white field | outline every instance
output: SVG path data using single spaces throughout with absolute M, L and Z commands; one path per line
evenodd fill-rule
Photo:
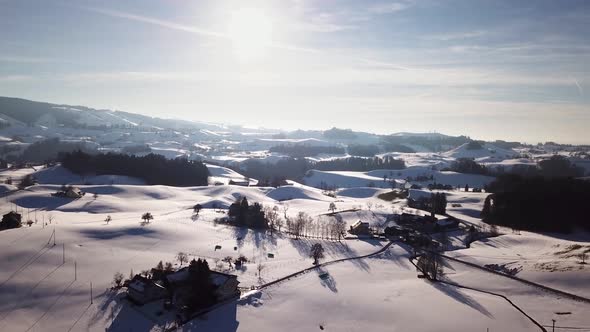
M 182 331 L 320 331 L 320 326 L 329 331 L 484 331 L 488 328 L 492 331 L 538 331 L 535 326 L 505 301 L 496 297 L 440 284 L 433 284 L 418 278 L 414 266 L 408 262 L 408 252 L 395 245 L 378 258 L 363 259 L 362 263 L 341 263 L 322 268 L 321 272 L 328 272 L 330 276 L 326 281 L 319 278 L 319 272 L 311 272 L 297 278 L 274 286 L 210 313 L 203 320 L 195 320 L 184 327 Z
M 0 232 L 0 331 L 159 331 L 162 320 L 153 314 L 159 309 L 156 303 L 139 310 L 120 301 L 121 296 L 107 290 L 116 271 L 127 276 L 131 269 L 137 273 L 155 266 L 159 260 L 175 262 L 175 255 L 182 250 L 192 257 L 206 258 L 212 267 L 237 274 L 242 286 L 247 287 L 270 281 L 311 266 L 309 250 L 314 243 L 321 242 L 326 250 L 326 260 L 364 255 L 379 250 L 386 242 L 358 239 L 338 241 L 303 239 L 296 240 L 281 234 L 273 235 L 215 223 L 214 219 L 224 216 L 224 211 L 215 211 L 212 207 L 226 208 L 239 197 L 267 205 L 288 206 L 286 214 L 293 217 L 301 210 L 315 217 L 328 213 L 329 202 L 335 202 L 341 218 L 349 225 L 359 220 L 368 221 L 375 227 L 385 227 L 391 212 L 409 211 L 403 202 L 388 203 L 375 197 L 387 189 L 361 187 L 338 189 L 335 198 L 325 195 L 321 190 L 292 182 L 288 187 L 270 188 L 223 186 L 179 188 L 162 186 L 124 185 L 79 185 L 88 194 L 78 200 L 51 197 L 61 184 L 40 184 L 2 198 L 1 212 L 5 214 L 15 202 L 26 219 L 37 220 L 32 226 Z M 500 298 L 476 292 L 428 282 L 418 278 L 405 249 L 395 244 L 379 257 L 335 264 L 324 268 L 332 277 L 323 281 L 313 272 L 292 279 L 227 305 L 183 327 L 183 331 L 237 331 L 316 330 L 321 324 L 326 330 L 409 331 L 486 331 L 537 331 L 529 320 Z M 493 263 L 523 266 L 519 276 L 588 297 L 588 268 L 560 270 L 561 266 L 580 267 L 575 258 L 550 255 L 572 244 L 588 245 L 584 238 L 574 242 L 568 239 L 522 232 L 474 243 L 471 249 L 461 249 L 462 234 L 451 234 L 455 250 L 447 253 L 481 264 Z M 566 326 L 590 326 L 589 305 L 564 299 L 498 276 L 452 264 L 446 268 L 446 278 L 466 285 L 502 292 L 544 325 L 556 318 Z M 479 213 L 486 193 L 447 192 L 449 203 L 459 202 L 463 207 L 452 208 L 449 204 L 449 212 L 469 222 L 480 224 Z M 229 270 L 227 264 L 219 262 L 222 257 L 244 255 L 251 261 L 241 271 Z M 141 214 L 148 211 L 156 217 L 149 225 L 141 226 Z M 198 202 L 205 207 L 197 218 L 193 217 L 191 207 Z M 559 264 L 559 269 L 537 267 L 551 259 Z M 265 265 L 261 278 L 256 275 L 258 262 Z M 104 220 L 108 214 L 114 219 L 107 225 Z M 89 304 L 92 281 L 94 302 Z M 233 174 L 219 168 L 219 175 Z M 77 277 L 74 281 L 74 261 L 77 267 Z M 56 246 L 50 237 L 55 230 Z M 52 224 L 43 225 L 51 216 Z M 61 261 L 65 248 L 65 264 Z M 560 316 L 555 312 L 571 312 Z M 321 216 L 321 221 L 332 217 Z

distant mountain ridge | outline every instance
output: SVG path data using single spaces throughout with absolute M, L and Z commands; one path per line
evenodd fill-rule
M 83 106 L 79 106 L 33 101 L 19 98 L 7 97 L 0 97 L 0 119 L 5 116 L 28 126 L 39 125 L 46 125 L 72 127 L 82 127 L 86 126 L 93 127 L 115 126 L 142 127 L 177 129 L 200 129 L 219 130 L 222 126 L 220 125 L 182 120 L 157 118 L 139 114 L 126 112 L 101 109 L 95 109 Z

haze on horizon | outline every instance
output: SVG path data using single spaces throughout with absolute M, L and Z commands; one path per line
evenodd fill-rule
M 484 139 L 516 140 L 531 143 L 551 140 L 566 143 L 589 143 L 587 129 L 590 124 L 590 98 L 587 91 L 590 78 L 590 3 L 582 0 L 566 1 L 458 1 L 409 0 L 335 1 L 288 0 L 282 1 L 173 1 L 157 0 L 135 1 L 58 1 L 4 0 L 0 5 L 0 95 L 140 113 L 153 116 L 286 129 L 326 129 L 334 126 L 379 133 L 408 132 L 438 132 Z

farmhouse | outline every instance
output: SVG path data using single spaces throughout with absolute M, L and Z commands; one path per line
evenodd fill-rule
M 359 221 L 350 226 L 349 233 L 357 235 L 368 235 L 370 234 L 370 230 L 369 223 L 367 222 L 363 222 L 359 220 Z
M 215 289 L 215 293 L 218 302 L 226 300 L 239 295 L 237 275 L 228 274 L 215 271 L 210 271 L 210 280 Z M 188 294 L 190 288 L 189 271 L 189 267 L 185 267 L 165 277 L 173 291 L 173 303 L 178 307 L 182 307 L 185 303 L 190 294 Z
M 0 223 L 0 229 L 8 229 L 21 227 L 22 218 L 21 214 L 11 211 L 3 216 L 2 220 Z
M 142 305 L 149 302 L 157 300 L 162 299 L 168 296 L 168 292 L 164 286 L 153 280 L 147 278 L 140 275 L 135 275 L 129 283 L 128 288 L 128 297 L 134 302 Z

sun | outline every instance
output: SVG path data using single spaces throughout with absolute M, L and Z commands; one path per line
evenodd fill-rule
M 262 10 L 256 9 L 240 9 L 231 13 L 228 29 L 228 34 L 232 42 L 234 51 L 237 57 L 242 61 L 254 61 L 263 59 L 267 54 L 272 41 L 272 25 L 270 20 Z

